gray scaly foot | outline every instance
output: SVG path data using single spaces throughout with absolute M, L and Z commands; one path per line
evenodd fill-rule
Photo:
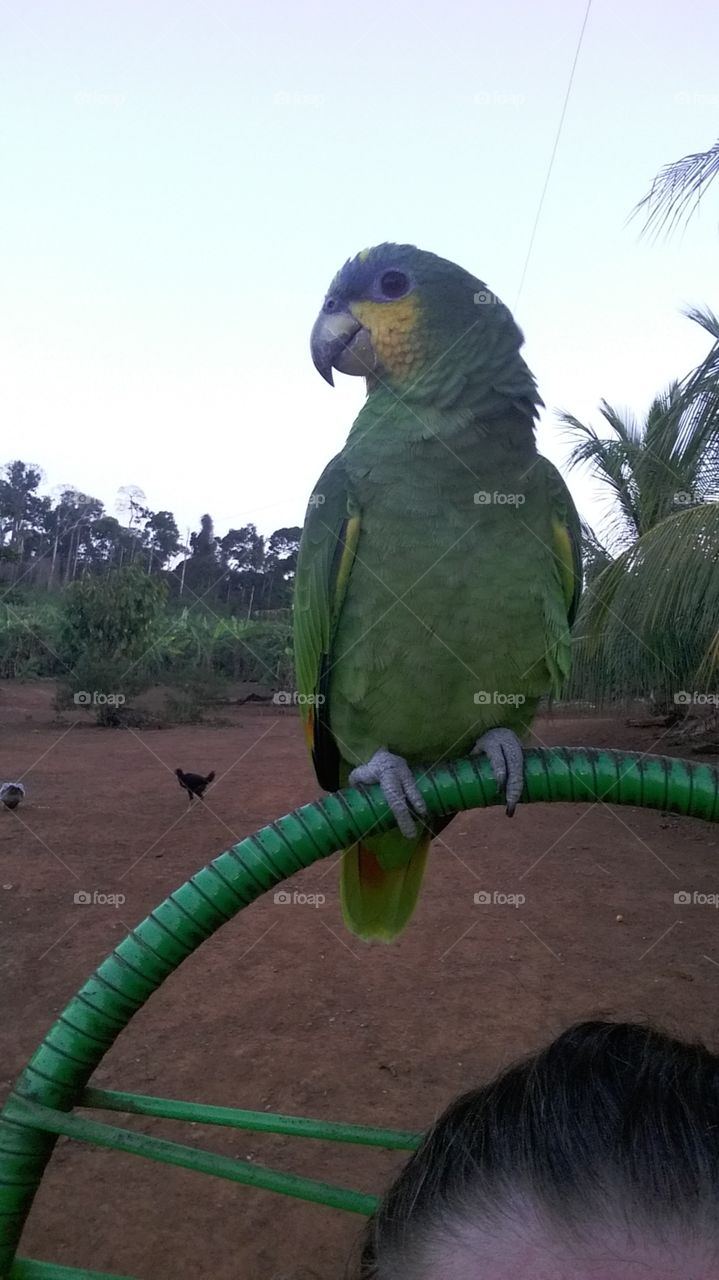
M 524 784 L 524 752 L 518 737 L 510 730 L 503 728 L 495 728 L 482 735 L 476 742 L 471 755 L 485 753 L 489 759 L 499 791 L 505 789 L 507 817 L 513 815 L 522 792 Z
M 405 759 L 384 749 L 379 749 L 368 762 L 355 768 L 348 777 L 351 786 L 379 784 L 385 798 L 395 818 L 400 831 L 407 838 L 415 838 L 417 831 L 411 810 L 421 816 L 426 814 L 426 805 L 417 787 L 411 770 Z

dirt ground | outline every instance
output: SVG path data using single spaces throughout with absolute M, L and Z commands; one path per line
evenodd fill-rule
M 419 912 L 404 936 L 390 947 L 364 947 L 342 930 L 334 858 L 295 877 L 288 887 L 325 896 L 322 906 L 276 904 L 266 896 L 224 927 L 174 974 L 122 1034 L 93 1079 L 98 1086 L 302 1115 L 414 1129 L 425 1127 L 452 1097 L 552 1037 L 574 1020 L 597 1015 L 650 1019 L 719 1049 L 716 1014 L 719 985 L 719 915 L 710 905 L 675 906 L 677 891 L 718 892 L 717 829 L 709 824 L 637 809 L 557 804 L 522 807 L 510 823 L 499 809 L 459 815 L 434 849 Z M 0 811 L 0 923 L 2 931 L 0 1070 L 3 1095 L 64 1005 L 124 934 L 169 893 L 219 852 L 283 813 L 317 795 L 295 715 L 263 707 L 234 710 L 226 727 L 182 727 L 138 733 L 53 723 L 51 687 L 5 685 L 0 692 L 2 779 L 26 774 L 27 800 L 17 812 Z M 363 1222 L 357 1217 L 61 1139 L 35 1202 L 20 1251 L 25 1255 L 152 1280 L 339 1280 L 351 1263 Z M 369 1191 L 380 1190 L 404 1157 L 381 1152 L 115 1116 L 121 1124 Z M 667 750 L 657 730 L 628 730 L 623 720 L 552 718 L 536 726 L 541 743 Z M 190 808 L 172 773 L 176 766 L 218 772 L 205 809 Z M 474 905 L 477 890 L 526 895 L 524 905 Z M 122 906 L 75 904 L 80 891 L 126 895 Z

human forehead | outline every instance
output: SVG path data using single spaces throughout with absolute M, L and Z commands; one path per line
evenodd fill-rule
M 719 1280 L 719 1263 L 715 1248 L 677 1238 L 657 1239 L 638 1231 L 613 1229 L 597 1230 L 590 1239 L 572 1244 L 548 1231 L 536 1232 L 530 1228 L 526 1233 L 516 1226 L 508 1230 L 460 1229 L 454 1238 L 447 1238 L 434 1249 L 417 1276 L 381 1276 L 381 1280 Z

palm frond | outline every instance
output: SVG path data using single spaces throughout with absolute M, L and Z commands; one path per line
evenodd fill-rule
M 710 691 L 719 687 L 719 318 L 707 308 L 694 307 L 685 313 L 712 338 L 712 347 L 703 362 L 680 382 L 673 382 L 655 398 L 642 425 L 602 401 L 602 414 L 613 434 L 607 438 L 567 414 L 560 415 L 573 444 L 569 466 L 586 464 L 594 473 L 610 503 L 614 532 L 625 531 L 616 560 L 602 563 L 592 543 L 593 530 L 583 532 L 588 561 L 584 596 L 576 624 L 573 669 L 567 696 L 600 701 L 652 696 L 669 705 L 682 690 Z M 626 539 L 630 511 L 635 535 Z
M 704 329 L 714 341 L 706 357 L 678 386 L 677 407 L 682 417 L 682 428 L 677 443 L 677 449 L 685 455 L 694 458 L 698 490 L 702 498 L 716 498 L 719 494 L 719 318 L 708 308 L 693 307 L 685 309 L 685 315 Z
M 629 538 L 635 538 L 639 532 L 637 496 L 632 467 L 633 445 L 628 443 L 629 438 L 627 429 L 623 429 L 622 437 L 618 438 L 612 420 L 616 412 L 602 401 L 602 414 L 615 432 L 615 439 L 601 436 L 593 426 L 581 423 L 577 418 L 565 411 L 558 411 L 558 418 L 565 428 L 564 436 L 574 443 L 566 463 L 571 470 L 584 465 L 591 469 L 615 508 L 610 530 L 613 540 L 623 543 Z
M 614 432 L 619 440 L 623 442 L 629 450 L 642 444 L 643 430 L 633 413 L 627 409 L 617 410 L 603 398 L 600 402 L 600 411 L 610 427 Z
M 632 211 L 632 217 L 642 213 L 645 218 L 642 235 L 650 231 L 657 235 L 663 230 L 670 232 L 683 221 L 687 221 L 695 211 L 707 188 L 719 173 L 719 139 L 706 151 L 687 155 L 663 167 L 655 178 L 649 191 Z
M 612 563 L 613 557 L 610 551 L 591 525 L 581 517 L 582 559 L 585 582 L 592 583 Z
M 641 537 L 593 581 L 587 583 L 577 624 L 572 686 L 584 695 L 606 700 L 618 696 L 639 696 L 660 687 L 671 702 L 672 691 L 707 688 L 716 683 L 719 660 L 716 623 L 719 616 L 719 502 L 698 505 L 671 515 Z
M 715 341 L 719 341 L 719 319 L 709 307 L 690 306 L 684 309 L 683 314 L 689 319 L 703 327 Z

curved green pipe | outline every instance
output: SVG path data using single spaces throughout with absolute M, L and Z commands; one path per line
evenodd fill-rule
M 0 1119 L 0 1279 L 9 1277 L 23 1225 L 56 1139 L 39 1118 L 44 1112 L 66 1113 L 79 1103 L 89 1078 L 115 1039 L 158 986 L 205 940 L 250 902 L 289 876 L 365 835 L 390 829 L 394 821 L 378 786 L 365 791 L 347 790 L 305 806 L 267 826 L 224 853 L 175 891 L 124 939 L 67 1006 L 19 1078 Z M 659 808 L 714 821 L 719 818 L 719 774 L 711 766 L 663 757 L 587 749 L 561 748 L 526 752 L 524 801 L 591 801 Z M 488 761 L 474 757 L 415 774 L 430 814 L 449 813 L 499 802 Z M 292 1175 L 275 1174 L 275 1190 L 288 1190 Z M 54 1129 L 62 1123 L 59 1116 L 53 1117 Z

